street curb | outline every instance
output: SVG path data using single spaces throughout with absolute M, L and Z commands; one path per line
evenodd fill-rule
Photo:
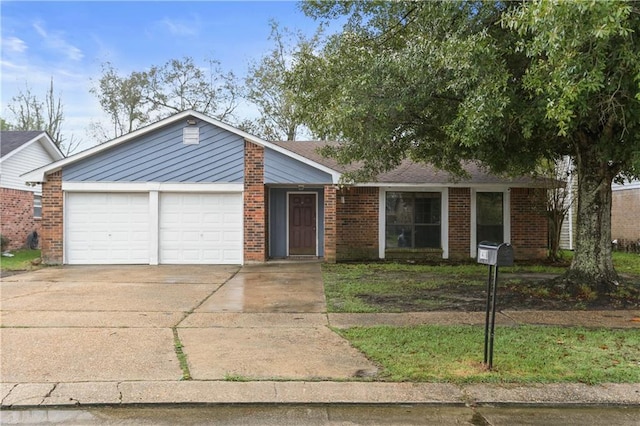
M 505 384 L 480 384 L 458 385 L 442 383 L 327 382 L 269 381 L 247 382 L 213 381 L 131 381 L 125 382 L 26 383 L 14 384 L 2 383 L 2 408 L 68 408 L 78 406 L 99 406 L 209 404 L 412 404 L 460 406 L 498 406 L 503 405 L 552 407 L 565 406 L 627 406 L 640 407 L 640 384 L 605 384 L 593 386 L 579 383 L 523 385 Z

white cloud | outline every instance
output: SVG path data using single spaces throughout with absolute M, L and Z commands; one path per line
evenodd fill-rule
M 15 37 L 9 37 L 6 39 L 2 38 L 2 48 L 5 52 L 7 51 L 12 52 L 21 53 L 27 50 L 28 46 L 27 46 L 26 42 L 19 38 Z
M 165 18 L 160 21 L 160 25 L 168 30 L 171 35 L 176 36 L 194 36 L 198 34 L 198 30 L 199 24 L 195 18 L 193 21 L 183 21 Z
M 65 56 L 69 59 L 75 61 L 79 61 L 83 59 L 84 55 L 80 49 L 65 40 L 61 32 L 55 32 L 51 33 L 46 30 L 41 22 L 36 22 L 32 24 L 36 31 L 44 40 L 47 47 Z

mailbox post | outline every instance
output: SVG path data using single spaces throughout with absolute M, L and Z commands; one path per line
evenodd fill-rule
M 496 299 L 498 280 L 498 266 L 512 266 L 514 257 L 512 245 L 505 243 L 500 244 L 484 241 L 478 245 L 477 252 L 477 262 L 481 264 L 485 264 L 489 266 L 489 273 L 487 287 L 487 296 L 485 326 L 484 359 L 485 364 L 491 371 L 493 364 L 493 350 L 496 308 Z

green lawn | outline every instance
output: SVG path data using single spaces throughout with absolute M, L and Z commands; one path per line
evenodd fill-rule
M 40 250 L 21 249 L 10 252 L 15 255 L 12 257 L 0 257 L 0 268 L 4 271 L 12 271 L 31 270 L 35 268 L 30 261 L 40 258 Z
M 640 333 L 636 330 L 622 330 L 529 326 L 496 328 L 493 370 L 489 372 L 483 363 L 484 326 L 426 326 L 408 327 L 358 327 L 346 330 L 335 330 L 380 367 L 380 374 L 372 380 L 427 382 L 477 383 L 528 383 L 581 382 L 593 384 L 609 382 L 640 383 Z M 380 263 L 322 265 L 328 308 L 330 312 L 402 312 L 403 306 L 415 310 L 433 310 L 439 306 L 456 306 L 450 300 L 457 297 L 463 309 L 467 300 L 486 294 L 487 266 L 470 263 L 459 265 L 426 265 L 378 262 Z M 533 309 L 540 309 L 547 300 L 555 298 L 548 307 L 574 308 L 573 302 L 545 291 L 545 287 L 536 287 L 535 276 L 541 281 L 548 274 L 562 274 L 567 267 L 525 264 L 501 269 L 499 303 L 503 309 L 508 302 L 515 306 L 533 301 Z M 618 271 L 636 281 L 640 280 L 640 255 L 627 253 L 614 253 L 614 263 Z M 572 253 L 567 253 L 564 258 L 570 261 Z M 528 297 L 526 291 L 534 291 Z
M 640 276 L 640 253 L 633 253 L 613 252 L 613 259 L 614 265 L 618 273 L 623 274 L 628 274 L 638 276 Z
M 485 383 L 501 382 L 512 383 L 582 382 L 592 384 L 611 382 L 622 383 L 640 383 L 640 333 L 636 330 L 617 330 L 529 326 L 496 328 L 493 364 L 493 371 L 488 371 L 483 363 L 484 327 L 472 326 L 428 326 L 398 327 L 381 326 L 336 330 L 382 369 L 376 380 L 424 382 Z

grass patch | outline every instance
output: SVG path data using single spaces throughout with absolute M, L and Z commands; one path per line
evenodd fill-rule
M 509 327 L 496 327 L 493 370 L 488 372 L 483 363 L 484 327 L 472 326 L 426 326 L 404 327 L 379 326 L 375 327 L 361 327 L 336 331 L 381 367 L 379 379 L 391 381 L 474 383 L 535 383 L 580 382 L 591 384 L 606 383 L 640 383 L 640 333 L 634 330 L 589 329 L 533 326 Z
M 251 380 L 251 379 L 245 376 L 239 375 L 238 374 L 226 373 L 224 377 L 225 382 L 226 381 L 237 382 L 247 382 Z
M 623 274 L 627 274 L 640 276 L 640 254 L 636 253 L 617 252 L 613 252 L 613 262 L 616 269 L 618 273 Z
M 617 272 L 622 274 L 626 274 L 640 276 L 640 254 L 636 253 L 632 253 L 613 251 L 612 255 L 612 259 Z M 573 251 L 564 250 L 560 253 L 563 260 L 570 264 L 573 258 Z M 564 267 L 561 271 L 564 272 Z
M 181 380 L 191 380 L 192 378 L 190 372 L 186 355 L 183 350 L 183 346 L 179 337 L 177 329 L 173 328 L 174 342 L 174 349 L 177 357 L 179 361 L 180 366 L 183 373 Z
M 37 269 L 40 266 L 34 266 L 31 262 L 36 259 L 40 258 L 41 254 L 40 250 L 21 249 L 10 252 L 15 255 L 12 257 L 0 257 L 0 268 L 4 271 L 17 271 Z

